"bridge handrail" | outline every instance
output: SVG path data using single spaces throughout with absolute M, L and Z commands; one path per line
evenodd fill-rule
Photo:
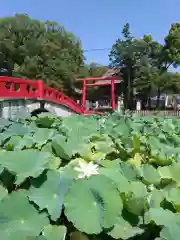
M 84 111 L 82 107 L 72 99 L 61 92 L 53 88 L 52 88 L 45 84 L 43 84 L 42 80 L 29 80 L 18 78 L 4 76 L 0 76 L 0 98 L 7 99 L 40 99 L 50 101 L 55 103 L 62 104 L 68 107 L 74 111 L 81 114 L 84 114 Z
M 44 85 L 44 89 L 46 92 L 44 97 L 49 97 L 47 93 L 49 91 L 52 95 L 51 94 L 51 98 L 53 94 L 54 96 L 53 95 L 53 99 L 55 95 L 55 99 L 56 98 L 59 96 L 66 101 L 67 101 L 75 106 L 79 108 L 80 106 L 80 108 L 82 107 L 71 98 L 67 96 L 63 93 L 53 88 L 50 88 L 50 87 L 46 85 L 45 87 Z

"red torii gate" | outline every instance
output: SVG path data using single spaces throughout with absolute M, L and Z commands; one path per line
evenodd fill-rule
M 77 81 L 83 81 L 82 98 L 82 106 L 83 110 L 86 110 L 86 95 L 87 87 L 106 86 L 111 86 L 111 106 L 113 111 L 114 111 L 116 106 L 115 99 L 115 85 L 117 80 L 119 84 L 120 78 L 120 76 L 109 76 L 105 77 L 97 77 L 91 78 L 77 79 Z M 89 81 L 94 81 L 98 83 L 86 83 Z M 107 81 L 109 82 L 106 82 Z

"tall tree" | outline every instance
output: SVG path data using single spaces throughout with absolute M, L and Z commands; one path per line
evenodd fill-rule
M 141 39 L 136 39 L 132 36 L 130 32 L 130 28 L 129 24 L 126 24 L 123 29 L 122 32 L 123 37 L 121 40 L 120 37 L 112 47 L 110 54 L 110 58 L 111 66 L 116 68 L 120 68 L 121 70 L 122 77 L 124 81 L 124 88 L 123 92 L 124 92 L 125 107 L 131 109 L 133 108 L 133 101 L 134 79 L 136 75 L 136 69 L 141 60 L 141 58 L 145 56 L 148 52 L 149 50 L 149 46 L 145 40 Z
M 165 37 L 165 41 L 164 45 L 152 40 L 152 35 L 146 35 L 141 39 L 135 39 L 130 33 L 129 24 L 125 24 L 123 31 L 122 30 L 123 37 L 122 39 L 118 39 L 112 47 L 110 54 L 110 59 L 112 67 L 117 67 L 121 68 L 122 76 L 124 80 L 124 91 L 125 101 L 126 107 L 131 109 L 132 107 L 133 92 L 134 88 L 139 92 L 142 98 L 146 101 L 149 99 L 151 94 L 154 93 L 157 95 L 157 108 L 159 105 L 159 101 L 161 93 L 165 91 L 170 91 L 170 90 L 175 92 L 179 91 L 179 78 L 175 77 L 175 75 L 168 73 L 169 67 L 177 67 L 180 63 L 180 24 L 177 23 L 172 25 L 168 35 Z
M 55 22 L 48 22 L 50 21 L 43 22 L 29 18 L 29 16 L 21 14 L 16 14 L 16 16 L 0 19 L 0 51 L 3 56 L 5 62 L 11 62 L 13 71 L 12 75 L 32 79 L 41 79 L 52 87 L 63 88 L 67 93 L 71 93 L 71 85 L 75 78 L 76 74 L 84 63 L 84 58 L 80 40 L 71 33 L 67 32 L 64 28 Z

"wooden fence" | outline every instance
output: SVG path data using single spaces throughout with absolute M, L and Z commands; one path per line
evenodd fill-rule
M 151 110 L 139 110 L 141 111 L 136 110 L 132 112 L 134 113 L 132 114 L 135 114 L 139 116 L 173 116 L 180 117 L 180 110 L 176 111 L 172 110 L 162 110 L 158 111 L 156 110 L 157 111 L 153 110 L 155 111 Z

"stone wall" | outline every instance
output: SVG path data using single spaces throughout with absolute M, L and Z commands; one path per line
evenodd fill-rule
M 23 117 L 30 116 L 30 115 L 33 111 L 42 107 L 41 105 L 42 105 L 40 101 L 30 100 L 21 99 L 15 100 L 10 99 L 6 100 L 7 99 L 2 99 L 0 102 L 0 117 L 3 118 L 8 119 L 6 118 L 15 119 L 21 117 Z M 49 112 L 57 116 L 61 116 L 66 117 L 72 115 L 73 113 L 70 109 L 65 106 L 56 104 L 49 102 L 48 102 L 44 104 L 44 108 Z

